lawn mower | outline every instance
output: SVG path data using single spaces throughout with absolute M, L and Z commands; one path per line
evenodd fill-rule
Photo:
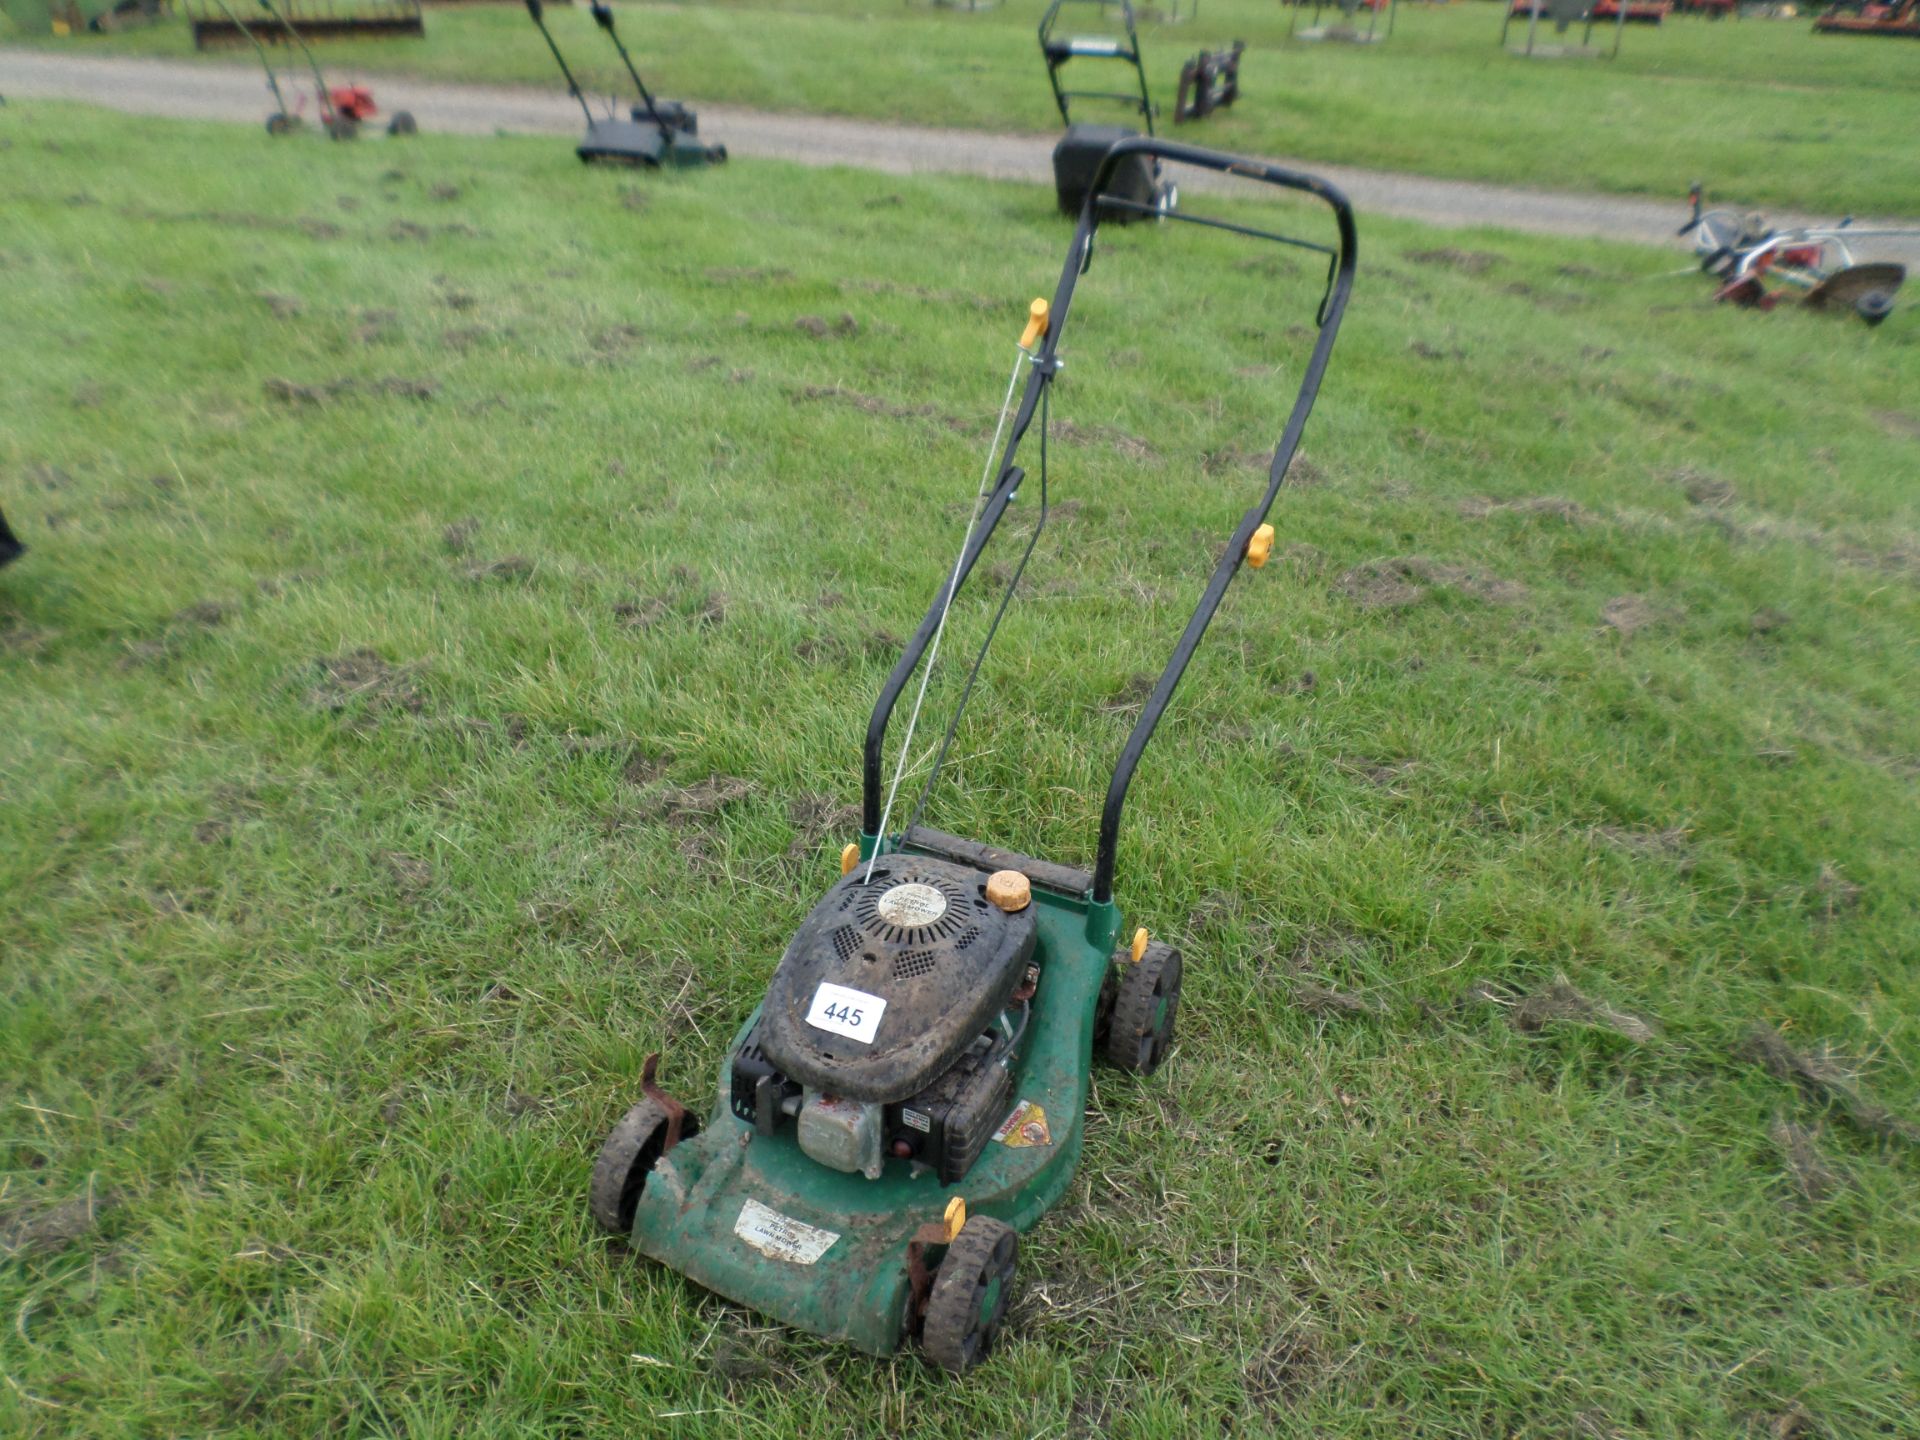
M 1824 311 L 1850 309 L 1870 326 L 1878 326 L 1893 312 L 1895 298 L 1906 277 L 1906 266 L 1892 261 L 1859 261 L 1853 247 L 1862 240 L 1920 239 L 1920 227 L 1855 227 L 1849 218 L 1828 227 L 1771 228 L 1762 216 L 1723 209 L 1703 210 L 1703 186 L 1696 182 L 1689 191 L 1691 215 L 1677 233 L 1691 236 L 1700 269 L 1720 281 L 1714 299 L 1769 311 L 1785 298 L 1798 297 L 1803 306 Z
M 600 1226 L 702 1286 L 782 1322 L 884 1356 L 913 1341 L 936 1367 L 962 1374 L 988 1355 L 1007 1312 L 1021 1233 L 1031 1230 L 1066 1190 L 1082 1149 L 1091 1062 L 1096 1055 L 1131 1075 L 1154 1073 L 1172 1041 L 1183 981 L 1182 953 L 1138 929 L 1127 935 L 1113 889 L 1122 811 L 1136 767 L 1241 563 L 1259 569 L 1274 549 L 1267 519 L 1313 407 L 1353 284 L 1356 238 L 1348 201 L 1326 182 L 1260 162 L 1140 136 L 1114 143 L 1095 170 L 1053 299 L 1033 301 L 958 558 L 882 688 L 865 731 L 860 834 L 841 854 L 841 874 L 802 922 L 721 1064 L 717 1096 L 702 1116 L 659 1088 L 657 1052 L 644 1062 L 641 1098 L 609 1133 L 591 1174 L 590 1210 Z M 1092 871 L 945 833 L 919 823 L 984 660 L 1046 522 L 1049 397 L 1061 367 L 1060 335 L 1098 228 L 1118 211 L 1152 212 L 1153 204 L 1111 187 L 1142 163 L 1187 164 L 1312 196 L 1331 209 L 1338 240 L 1321 244 L 1218 218 L 1178 213 L 1166 217 L 1319 252 L 1329 263 L 1315 341 L 1259 500 L 1242 515 L 1121 751 L 1105 795 Z M 1039 505 L 1030 537 L 1004 588 L 912 811 L 896 826 L 895 803 L 952 603 L 1027 477 L 1015 455 L 1039 417 Z M 917 668 L 922 671 L 891 783 L 883 791 L 883 749 L 891 716 Z
M 1330 41 L 1363 44 L 1370 44 L 1391 37 L 1397 15 L 1397 0 L 1332 0 L 1343 17 L 1337 22 L 1328 26 L 1321 23 L 1321 14 L 1329 0 L 1312 0 L 1314 11 L 1313 24 L 1307 29 L 1294 33 L 1299 13 L 1306 0 L 1294 0 L 1293 12 L 1290 18 L 1288 36 L 1303 42 Z M 1378 18 L 1383 9 L 1388 12 L 1388 28 L 1385 36 L 1378 34 Z M 1363 32 L 1357 24 L 1358 12 L 1364 8 L 1369 14 L 1369 24 Z
M 25 552 L 26 547 L 17 537 L 5 520 L 4 513 L 0 511 L 0 567 L 8 564 Z
M 370 89 L 364 85 L 328 86 L 310 48 L 284 13 L 269 0 L 257 0 L 260 6 L 304 56 L 313 78 L 316 106 L 324 132 L 332 139 L 347 140 L 358 137 L 361 124 L 379 112 Z M 303 123 L 297 109 L 290 108 L 267 51 L 257 35 L 224 0 L 214 1 L 253 47 L 263 67 L 276 107 L 265 123 L 269 134 L 280 135 L 294 132 Z M 387 134 L 398 137 L 417 133 L 417 124 L 409 111 L 397 111 L 387 125 Z
M 1070 102 L 1076 99 L 1120 103 L 1141 116 L 1147 137 L 1154 135 L 1154 108 L 1149 94 L 1130 0 L 1119 0 L 1126 38 L 1062 36 L 1055 34 L 1063 4 L 1091 5 L 1104 15 L 1108 0 L 1052 0 L 1039 26 L 1039 40 L 1054 98 L 1067 130 L 1052 152 L 1057 200 L 1061 212 L 1077 216 L 1109 149 L 1118 142 L 1141 134 L 1129 126 L 1076 123 L 1070 113 Z M 1149 208 L 1147 214 L 1163 214 L 1177 204 L 1177 188 L 1164 183 L 1152 154 L 1132 151 L 1129 165 L 1109 177 L 1108 190 Z M 1117 60 L 1133 66 L 1138 92 L 1079 91 L 1062 88 L 1060 70 L 1075 57 Z M 1108 218 L 1126 220 L 1136 212 L 1129 208 Z
M 1176 124 L 1205 118 L 1216 110 L 1231 106 L 1239 98 L 1238 69 L 1246 42 L 1235 40 L 1230 48 L 1216 51 L 1202 51 L 1184 63 L 1181 70 L 1173 116 Z
M 1503 24 L 1500 43 L 1512 53 L 1532 58 L 1559 58 L 1598 54 L 1591 44 L 1594 25 L 1600 17 L 1598 0 L 1511 0 Z M 1584 22 L 1584 30 L 1580 46 L 1561 44 L 1536 46 L 1536 34 L 1543 13 L 1550 18 L 1558 35 L 1564 36 L 1574 24 Z M 1614 44 L 1607 58 L 1617 58 L 1630 5 L 1615 4 L 1609 12 L 1614 25 Z M 1516 49 L 1507 46 L 1507 36 L 1513 19 L 1524 15 L 1528 20 L 1524 48 Z
M 576 152 L 583 163 L 603 163 L 645 168 L 692 168 L 723 163 L 728 156 L 724 145 L 704 146 L 697 137 L 697 113 L 676 101 L 656 101 L 647 89 L 616 30 L 613 13 L 604 0 L 595 0 L 590 9 L 595 23 L 612 42 L 639 93 L 641 103 L 630 107 L 629 118 L 594 116 L 572 72 L 545 23 L 543 0 L 525 0 L 526 9 L 539 29 L 566 80 L 569 92 L 581 107 L 588 129 Z

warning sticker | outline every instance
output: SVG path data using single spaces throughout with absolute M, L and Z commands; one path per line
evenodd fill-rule
M 813 1265 L 840 1238 L 839 1234 L 806 1223 L 778 1212 L 749 1197 L 744 1203 L 733 1231 L 750 1246 L 771 1258 L 803 1265 Z
M 930 1116 L 922 1112 L 908 1108 L 902 1110 L 901 1118 L 903 1123 L 910 1128 L 923 1133 L 930 1133 Z
M 1023 1099 L 1013 1109 L 991 1138 L 1012 1148 L 1046 1146 L 1052 1143 L 1046 1112 L 1042 1106 Z

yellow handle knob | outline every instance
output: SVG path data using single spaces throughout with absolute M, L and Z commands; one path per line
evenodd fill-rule
M 1254 569 L 1262 568 L 1271 555 L 1275 537 L 1274 527 L 1270 524 L 1262 523 L 1248 541 L 1246 553 L 1246 563 Z
M 1044 299 L 1037 298 L 1031 302 L 1029 309 L 1029 320 L 1019 342 L 1020 348 L 1031 349 L 1049 330 L 1050 303 Z

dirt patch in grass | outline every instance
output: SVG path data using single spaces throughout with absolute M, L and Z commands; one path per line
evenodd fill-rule
M 856 834 L 860 813 L 858 807 L 822 794 L 806 793 L 792 798 L 787 807 L 788 817 L 795 830 L 795 837 L 787 851 L 788 860 L 802 860 L 808 858 L 826 841 L 834 839 L 849 840 Z
M 1816 1055 L 1797 1050 L 1771 1026 L 1756 1024 L 1748 1032 L 1736 1051 L 1740 1057 L 1762 1066 L 1775 1078 L 1795 1084 L 1810 1101 L 1840 1115 L 1855 1128 L 1877 1137 L 1920 1146 L 1920 1126 L 1864 1096 L 1846 1070 L 1830 1055 Z
M 1514 604 L 1526 599 L 1529 592 L 1524 585 L 1472 567 L 1447 564 L 1425 556 L 1411 555 L 1369 561 L 1342 574 L 1336 583 L 1341 592 L 1364 609 L 1404 608 L 1422 601 L 1432 588 L 1450 589 L 1494 605 Z
M 851 338 L 858 335 L 860 328 L 858 321 L 850 312 L 843 311 L 837 319 L 831 322 L 819 316 L 808 314 L 796 317 L 794 328 L 818 340 L 830 337 Z
M 1406 252 L 1405 258 L 1415 263 L 1450 268 L 1476 275 L 1483 273 L 1506 258 L 1499 253 L 1459 249 L 1452 246 Z
M 105 1215 L 117 1207 L 117 1199 L 111 1190 L 54 1201 L 38 1196 L 20 1200 L 0 1209 L 0 1254 L 12 1259 L 34 1259 L 56 1254 L 91 1233 Z
M 729 806 L 753 793 L 756 788 L 751 781 L 736 776 L 712 774 L 705 779 L 685 787 L 669 785 L 646 799 L 639 811 L 639 818 L 664 822 L 677 826 L 689 826 L 716 816 Z
M 468 517 L 444 525 L 441 535 L 442 545 L 451 554 L 458 555 L 466 553 L 472 538 L 480 528 L 480 523 L 476 518 Z
M 256 296 L 276 318 L 285 319 L 297 318 L 304 313 L 304 304 L 298 297 L 270 291 L 260 291 Z
M 1339 989 L 1302 977 L 1293 982 L 1291 996 L 1296 1005 L 1309 1013 L 1323 1015 L 1377 1015 L 1383 1013 L 1385 1008 L 1381 1002 L 1358 993 Z
M 716 284 L 761 284 L 788 281 L 795 278 L 793 271 L 784 267 L 743 266 L 739 267 L 709 267 L 704 272 L 705 279 Z
M 1554 496 L 1541 496 L 1509 501 L 1496 501 L 1482 497 L 1474 497 L 1461 501 L 1457 509 L 1464 518 L 1481 519 L 1504 514 L 1555 518 L 1574 525 L 1588 524 L 1596 518 L 1590 510 L 1571 499 Z
M 536 568 L 536 563 L 531 557 L 515 554 L 489 561 L 476 561 L 465 567 L 462 572 L 464 578 L 471 581 L 524 579 L 532 574 Z
M 807 386 L 792 394 L 793 403 L 812 402 L 830 402 L 845 405 L 867 414 L 892 419 L 930 419 L 958 434 L 971 434 L 976 428 L 973 422 L 939 410 L 931 404 L 901 405 L 883 398 L 839 386 Z
M 394 666 L 372 649 L 359 649 L 314 662 L 320 677 L 306 692 L 306 703 L 313 708 L 336 713 L 360 704 L 373 711 L 399 711 L 417 715 L 425 709 L 425 696 L 415 687 L 411 666 Z
M 1731 482 L 1708 472 L 1691 467 L 1683 467 L 1667 473 L 1665 479 L 1680 489 L 1690 503 L 1706 508 L 1720 508 L 1735 503 L 1739 494 Z
M 1800 1125 L 1782 1116 L 1776 1116 L 1769 1129 L 1769 1137 L 1780 1152 L 1788 1173 L 1802 1199 L 1817 1203 L 1837 1193 L 1847 1185 L 1848 1177 L 1825 1158 L 1818 1145 L 1818 1129 Z
M 867 293 L 901 295 L 928 303 L 960 306 L 985 311 L 1001 309 L 1004 300 L 975 293 L 944 290 L 880 279 L 842 281 L 842 287 Z
M 1099 703 L 1098 709 L 1104 714 L 1117 715 L 1127 715 L 1139 711 L 1148 699 L 1156 683 L 1157 677 L 1143 672 L 1137 672 L 1131 675 Z
M 1900 438 L 1920 440 L 1920 416 L 1898 411 L 1876 410 L 1871 413 L 1873 418 L 1887 434 Z
M 1689 859 L 1687 831 L 1681 827 L 1653 830 L 1603 825 L 1594 827 L 1588 833 L 1591 841 L 1640 858 L 1682 860 Z
M 435 877 L 434 869 L 428 861 L 396 851 L 382 853 L 381 859 L 396 889 L 404 895 L 417 896 L 431 887 Z
M 439 394 L 440 384 L 434 379 L 390 376 L 374 380 L 346 377 L 312 384 L 297 382 L 281 377 L 271 377 L 262 384 L 269 398 L 285 403 L 300 405 L 318 405 L 347 397 L 398 398 L 427 402 Z
M 1651 1021 L 1591 998 L 1578 991 L 1564 976 L 1558 976 L 1547 986 L 1523 998 L 1511 1008 L 1508 1018 L 1514 1029 L 1523 1033 L 1537 1033 L 1557 1022 L 1608 1030 L 1635 1043 L 1644 1044 L 1656 1040 L 1659 1031 Z
M 1105 444 L 1111 447 L 1127 458 L 1137 460 L 1147 460 L 1157 457 L 1157 452 L 1147 441 L 1111 426 L 1103 425 L 1082 425 L 1070 420 L 1056 420 L 1052 422 L 1051 435 L 1064 443 L 1079 445 Z
M 1602 606 L 1599 617 L 1603 627 L 1612 629 L 1623 638 L 1628 638 L 1656 623 L 1661 618 L 1652 605 L 1642 596 L 1635 594 L 1626 594 L 1611 598 Z

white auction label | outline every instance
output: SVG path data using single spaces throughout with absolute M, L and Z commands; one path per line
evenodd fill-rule
M 735 1234 L 753 1248 L 772 1258 L 802 1265 L 813 1265 L 840 1238 L 838 1233 L 829 1231 L 780 1213 L 750 1197 L 744 1203 L 734 1228 Z
M 880 997 L 830 983 L 821 983 L 816 991 L 806 1017 L 807 1023 L 816 1028 L 839 1034 L 863 1044 L 872 1044 L 887 1003 Z
M 947 898 L 934 886 L 917 882 L 909 882 L 892 887 L 878 901 L 876 908 L 879 918 L 899 928 L 916 928 L 936 922 L 947 910 Z

